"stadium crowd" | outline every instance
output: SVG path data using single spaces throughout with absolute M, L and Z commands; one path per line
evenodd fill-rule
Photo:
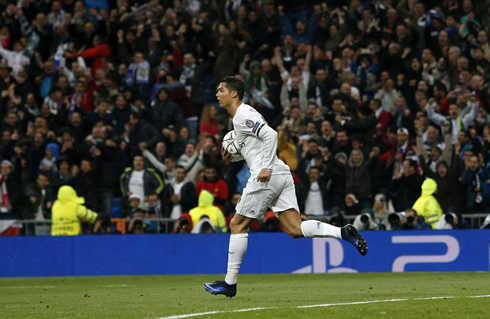
M 355 222 L 360 229 L 447 229 L 468 227 L 464 215 L 490 211 L 490 128 L 489 124 L 490 92 L 488 85 L 490 74 L 490 1 L 452 0 L 295 1 L 291 0 L 44 0 L 0 1 L 0 90 L 1 130 L 0 219 L 50 219 L 51 209 L 61 186 L 71 186 L 85 200 L 85 207 L 100 213 L 95 232 L 106 232 L 101 222 L 117 214 L 127 219 L 129 232 L 154 232 L 156 223 L 144 219 L 168 217 L 177 220 L 173 232 L 206 232 L 225 231 L 250 172 L 244 162 L 224 162 L 220 154 L 222 137 L 232 128 L 228 115 L 216 103 L 214 90 L 224 76 L 237 75 L 245 82 L 245 102 L 255 107 L 279 134 L 278 153 L 294 173 L 300 207 L 305 219 L 312 215 L 331 216 L 331 223 L 344 224 L 343 216 L 357 216 Z M 264 221 L 254 226 L 257 231 L 281 231 L 281 227 L 273 214 L 267 214 Z

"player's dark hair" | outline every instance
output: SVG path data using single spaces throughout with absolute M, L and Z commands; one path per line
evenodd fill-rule
M 185 167 L 181 165 L 178 165 L 174 168 L 177 170 L 178 169 L 184 169 L 185 172 Z
M 237 92 L 239 100 L 242 100 L 244 95 L 244 82 L 237 77 L 233 76 L 227 76 L 221 80 L 222 83 L 226 83 L 227 87 L 230 92 L 235 91 Z

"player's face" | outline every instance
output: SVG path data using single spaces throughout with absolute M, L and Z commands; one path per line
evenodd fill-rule
M 221 107 L 225 108 L 226 109 L 231 103 L 233 98 L 232 97 L 227 87 L 227 84 L 223 82 L 219 84 L 218 89 L 216 95 L 216 97 Z

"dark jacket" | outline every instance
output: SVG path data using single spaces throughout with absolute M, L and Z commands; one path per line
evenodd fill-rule
M 371 191 L 372 187 L 371 182 L 371 173 L 372 165 L 379 159 L 376 157 L 374 157 L 365 162 L 361 150 L 361 163 L 359 166 L 355 166 L 352 162 L 352 152 L 347 164 L 346 169 L 346 194 L 354 194 L 359 200 L 369 198 L 371 197 Z
M 38 209 L 39 205 L 42 205 L 42 209 L 43 215 L 45 219 L 49 219 L 51 210 L 50 207 L 48 210 L 47 203 L 50 202 L 52 204 L 55 198 L 54 194 L 50 188 L 45 188 L 46 192 L 43 199 L 41 188 L 35 183 L 32 184 L 28 185 L 25 191 L 24 204 L 25 202 L 24 209 L 22 215 L 23 219 L 34 219 Z M 29 197 L 37 198 L 33 204 Z
M 93 168 L 87 173 L 80 172 L 78 176 L 74 179 L 73 183 L 73 187 L 76 191 L 78 196 L 85 198 L 85 206 L 90 209 L 96 211 L 100 211 L 99 185 L 99 181 L 101 177 L 102 173 L 102 165 L 100 157 L 97 157 L 93 164 Z
M 414 173 L 408 176 L 403 175 L 399 180 L 394 179 L 390 189 L 391 196 L 394 200 L 394 207 L 397 212 L 405 210 L 412 207 L 416 201 L 421 195 L 421 187 L 424 180 L 424 177 L 417 173 Z
M 151 148 L 156 145 L 159 140 L 161 136 L 157 130 L 151 125 L 147 123 L 143 120 L 139 120 L 131 129 L 129 136 L 129 143 L 130 149 L 133 155 L 133 156 L 139 151 L 138 144 L 141 142 L 145 142 L 149 148 Z
M 165 101 L 155 101 L 155 104 L 152 109 L 152 122 L 159 133 L 162 129 L 166 128 L 170 125 L 174 125 L 179 128 L 183 125 L 184 121 L 182 111 L 176 103 L 172 101 L 167 100 Z
M 190 182 L 186 182 L 182 187 L 179 195 L 180 199 L 179 203 L 182 209 L 182 213 L 188 213 L 192 208 L 197 207 L 197 200 L 195 186 Z M 164 207 L 163 208 L 163 217 L 166 218 L 170 217 L 173 207 L 174 203 L 170 199 L 171 196 L 174 195 L 174 189 L 172 185 L 168 184 L 165 188 L 163 192 L 163 199 L 162 203 Z
M 152 169 L 144 169 L 143 181 L 144 185 L 144 193 L 146 197 L 153 194 L 159 194 L 163 191 L 164 186 L 163 182 L 159 175 Z M 120 182 L 121 190 L 123 195 L 127 195 L 129 190 L 129 183 L 133 169 L 132 167 L 127 167 L 123 173 L 120 178 Z

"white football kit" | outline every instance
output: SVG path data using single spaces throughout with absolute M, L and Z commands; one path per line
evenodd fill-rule
M 250 169 L 251 175 L 244 190 L 241 198 L 236 208 L 237 214 L 251 218 L 260 218 L 267 210 L 269 206 L 276 215 L 279 213 L 289 209 L 294 209 L 299 212 L 293 179 L 289 167 L 276 156 L 277 146 L 277 135 L 276 131 L 269 127 L 262 115 L 249 105 L 243 103 L 238 107 L 233 119 L 233 123 L 236 136 L 235 140 L 240 150 Z M 271 170 L 271 179 L 267 182 L 259 182 L 256 177 L 262 169 Z

